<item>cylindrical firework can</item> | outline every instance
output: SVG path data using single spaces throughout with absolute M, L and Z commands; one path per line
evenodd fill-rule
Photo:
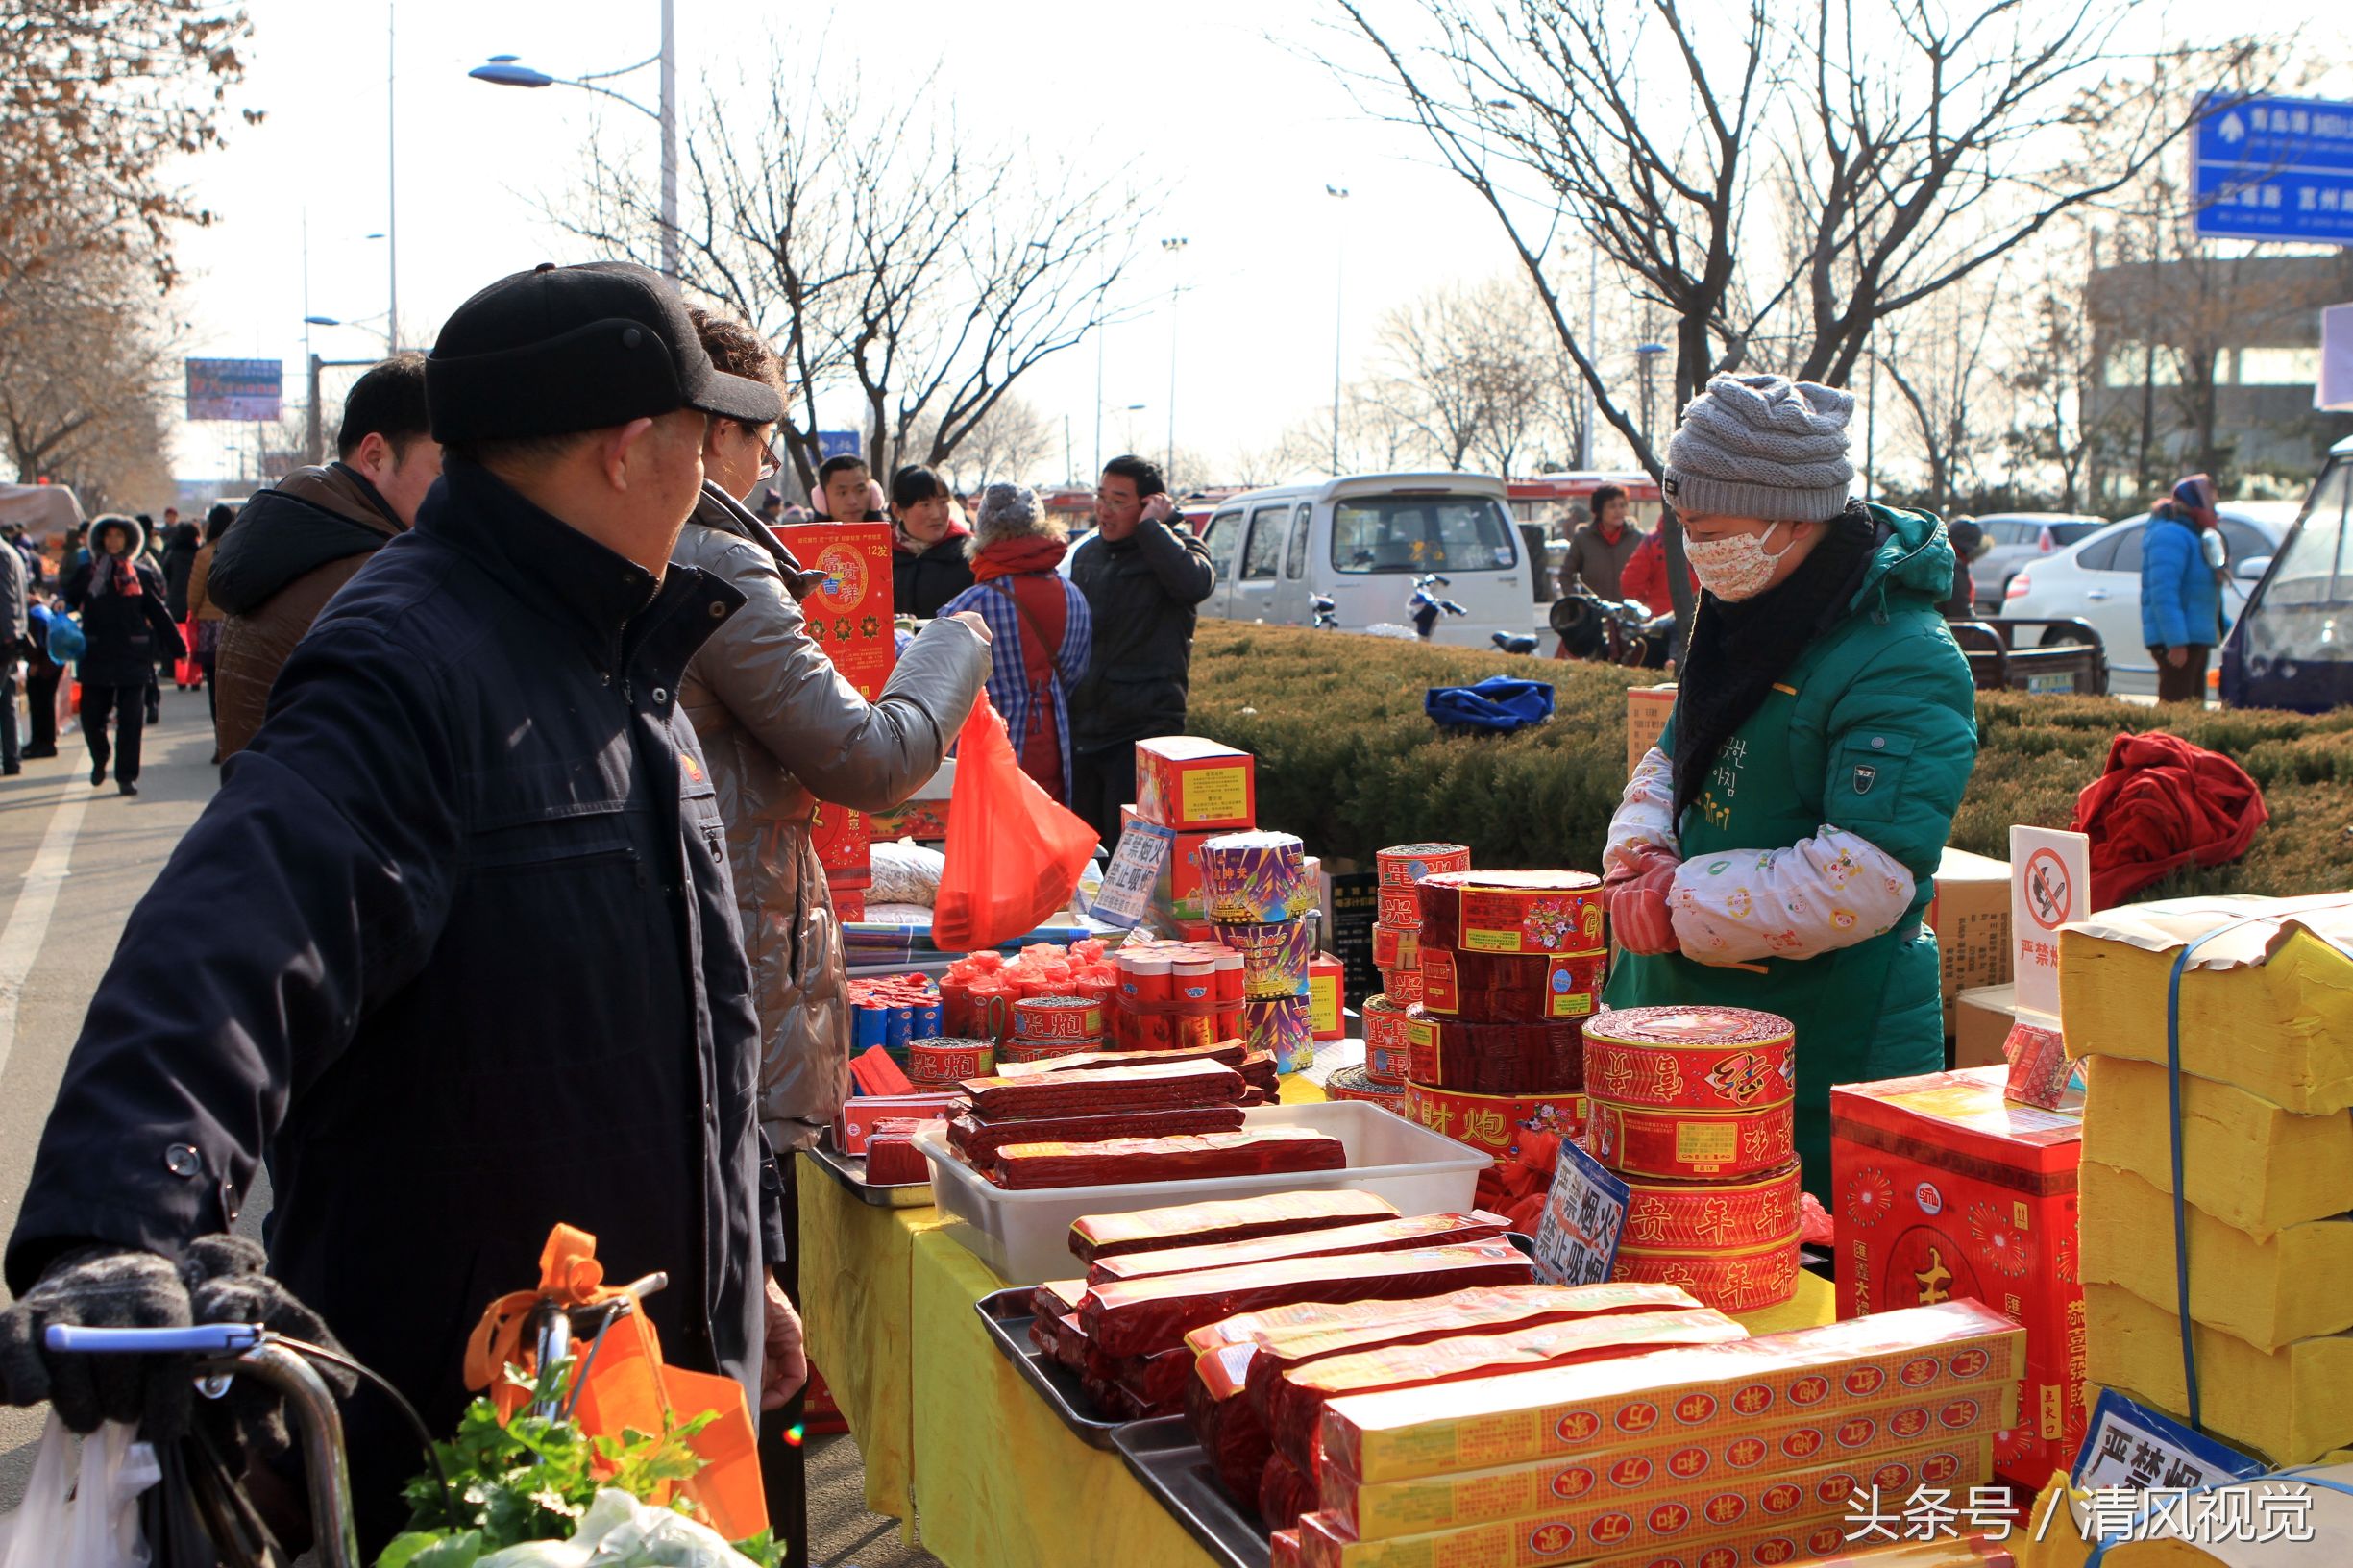
M 1794 1028 L 1787 1019 L 1755 1010 L 1699 1006 L 1663 1006 L 1606 1010 L 1585 1020 L 1587 1080 L 1592 1093 L 1626 1105 L 1704 1112 L 1752 1111 L 1791 1101 L 1795 1090 Z
M 1494 954 L 1433 948 L 1422 956 L 1423 1003 L 1430 1013 L 1475 1022 L 1529 1022 L 1583 1017 L 1597 1012 L 1609 959 L 1605 949 L 1585 953 Z
M 1568 870 L 1467 871 L 1434 874 L 1416 885 L 1423 945 L 1469 951 L 1507 953 L 1588 952 L 1605 945 L 1604 906 L 1600 879 L 1589 873 Z
M 1409 886 L 1434 873 L 1470 870 L 1472 851 L 1465 845 L 1444 843 L 1425 843 L 1396 845 L 1376 851 L 1376 869 L 1379 886 Z

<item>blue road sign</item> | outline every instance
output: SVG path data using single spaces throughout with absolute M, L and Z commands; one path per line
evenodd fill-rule
M 282 390 L 282 362 L 279 360 L 253 360 L 193 357 L 185 359 L 186 419 L 253 422 L 271 422 L 280 418 Z
M 853 430 L 820 430 L 815 432 L 821 460 L 829 459 L 838 455 L 858 455 L 861 451 L 860 431 Z
M 2194 187 L 2197 199 L 2196 232 L 2203 236 L 2353 245 L 2353 103 L 2295 98 L 2261 97 L 2234 100 L 2212 97 L 2194 139 Z

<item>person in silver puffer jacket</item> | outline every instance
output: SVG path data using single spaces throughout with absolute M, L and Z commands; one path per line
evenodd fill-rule
M 769 1139 L 779 1153 L 811 1146 L 847 1095 L 851 1030 L 841 933 L 810 829 L 819 801 L 873 812 L 898 804 L 932 776 L 962 728 L 991 666 L 986 632 L 975 615 L 935 620 L 906 648 L 882 694 L 868 703 L 807 633 L 799 600 L 817 582 L 734 496 L 751 492 L 773 474 L 770 428 L 749 430 L 734 420 L 714 419 L 705 442 L 703 496 L 672 558 L 720 576 L 748 599 L 691 660 L 678 698 L 702 745 L 727 836 L 735 893 L 762 1025 L 760 1110 Z M 768 345 L 739 323 L 696 309 L 693 316 L 717 367 L 772 384 L 781 377 Z

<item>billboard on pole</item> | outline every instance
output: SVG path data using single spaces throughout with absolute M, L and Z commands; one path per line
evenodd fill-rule
M 281 417 L 282 391 L 282 361 L 271 359 L 189 358 L 185 362 L 187 420 L 271 422 Z
M 2194 160 L 2197 233 L 2203 236 L 2353 246 L 2353 103 L 2268 96 L 2235 99 L 2211 96 L 2195 132 Z

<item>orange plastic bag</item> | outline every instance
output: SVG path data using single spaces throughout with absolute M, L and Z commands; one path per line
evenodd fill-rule
M 944 853 L 946 862 L 938 889 L 932 927 L 933 944 L 944 953 L 994 948 L 1023 936 L 1066 905 L 1097 843 L 1093 828 L 1052 798 L 1019 768 L 1005 723 L 982 693 L 959 739 Z
M 618 1437 L 625 1429 L 659 1433 L 711 1410 L 718 1416 L 687 1442 L 705 1466 L 676 1488 L 701 1507 L 711 1526 L 729 1540 L 742 1540 L 770 1528 L 756 1445 L 756 1427 L 742 1385 L 726 1376 L 666 1366 L 656 1332 L 642 1311 L 630 1311 L 612 1328 L 588 1369 L 573 1413 L 583 1433 Z M 543 1248 L 539 1287 L 508 1294 L 492 1302 L 467 1341 L 464 1374 L 468 1387 L 489 1394 L 503 1423 L 527 1402 L 527 1392 L 497 1375 L 508 1363 L 533 1373 L 531 1349 L 522 1341 L 526 1318 L 543 1295 L 572 1309 L 608 1301 L 625 1293 L 605 1285 L 593 1236 L 558 1223 Z

